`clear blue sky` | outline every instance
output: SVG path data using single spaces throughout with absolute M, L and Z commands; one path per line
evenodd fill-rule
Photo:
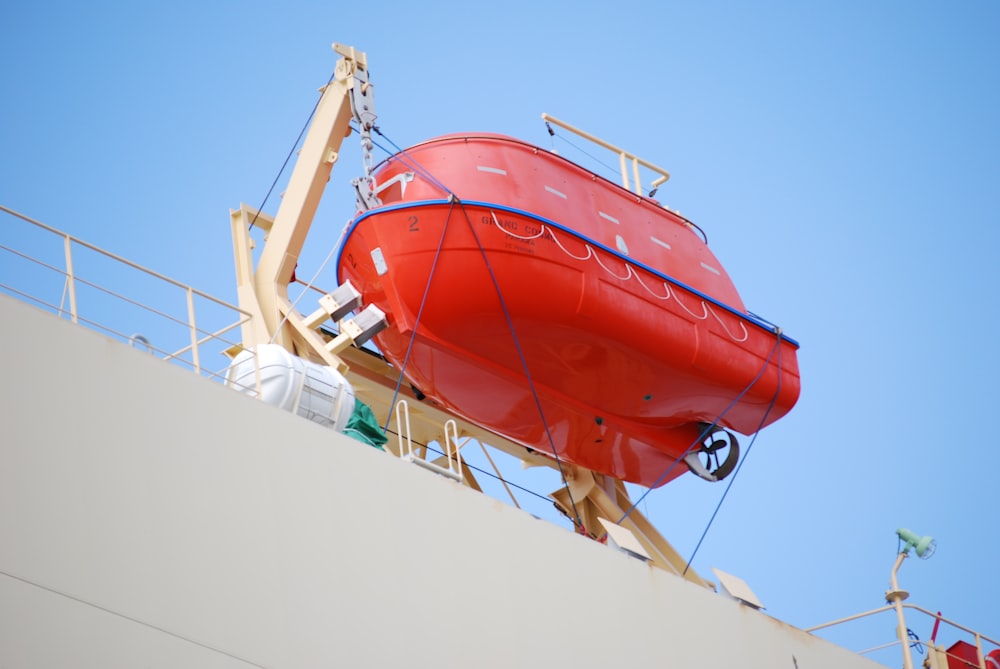
M 993 1 L 705 2 L 556 3 L 110 2 L 6 2 L 0 9 L 0 203 L 228 300 L 235 301 L 227 208 L 261 202 L 336 61 L 329 43 L 348 43 L 368 52 L 381 128 L 400 146 L 461 129 L 495 131 L 550 147 L 539 113 L 548 111 L 669 169 L 674 177 L 657 196 L 706 229 L 713 250 L 732 276 L 747 306 L 801 342 L 802 397 L 791 414 L 761 434 L 694 562 L 701 573 L 715 566 L 745 578 L 774 616 L 803 627 L 881 605 L 896 551 L 895 529 L 901 525 L 938 538 L 939 552 L 929 562 L 907 561 L 899 575 L 913 602 L 999 636 L 1000 448 L 997 443 L 999 300 L 1000 5 Z M 684 555 L 691 553 L 722 493 L 722 487 L 687 479 L 651 493 L 642 508 Z M 353 211 L 349 181 L 360 169 L 358 154 L 344 152 L 310 248 L 319 262 Z M 892 620 L 881 621 L 876 640 L 891 641 Z M 915 631 L 926 638 L 930 624 L 913 620 Z

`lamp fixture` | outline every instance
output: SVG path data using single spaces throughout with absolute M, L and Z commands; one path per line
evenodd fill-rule
M 922 559 L 928 559 L 933 555 L 936 549 L 936 541 L 930 536 L 926 536 L 920 537 L 913 532 L 904 528 L 900 528 L 896 532 L 901 541 L 906 542 L 901 552 L 907 555 L 911 547 L 915 549 L 917 556 Z

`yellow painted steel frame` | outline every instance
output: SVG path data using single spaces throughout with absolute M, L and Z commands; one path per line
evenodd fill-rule
M 510 454 L 527 466 L 559 467 L 557 463 L 505 438 L 471 424 L 446 409 L 417 399 L 407 386 L 399 383 L 399 371 L 380 358 L 351 346 L 345 334 L 329 340 L 315 329 L 326 319 L 320 311 L 303 318 L 288 299 L 288 285 L 344 138 L 350 134 L 353 114 L 351 96 L 357 85 L 368 86 L 366 56 L 353 48 L 334 44 L 333 49 L 342 56 L 336 67 L 334 80 L 325 87 L 278 211 L 273 218 L 244 205 L 230 212 L 240 307 L 254 316 L 243 328 L 243 345 L 248 348 L 273 341 L 299 356 L 321 361 L 346 373 L 358 397 L 372 408 L 379 420 L 386 424 L 396 398 L 408 398 L 415 440 L 424 444 L 444 440 L 443 427 L 450 418 L 458 423 L 458 441 L 464 444 L 474 440 Z M 551 495 L 562 512 L 571 517 L 574 506 L 587 533 L 597 540 L 604 537 L 598 517 L 619 524 L 632 532 L 649 553 L 652 564 L 710 589 L 714 586 L 686 567 L 678 553 L 636 509 L 622 523 L 622 518 L 631 506 L 623 483 L 562 462 L 568 479 L 567 486 Z M 251 223 L 265 233 L 265 242 L 255 271 L 252 258 L 253 242 L 249 233 Z M 462 463 L 462 484 L 481 490 L 471 469 Z M 398 456 L 397 449 L 390 438 L 388 450 Z M 648 164 L 629 155 L 637 163 Z M 666 172 L 658 169 L 666 180 Z
M 277 213 L 273 219 L 243 206 L 232 214 L 234 248 L 240 304 L 260 318 L 261 325 L 251 330 L 244 330 L 244 346 L 250 346 L 274 341 L 294 351 L 293 339 L 312 337 L 294 316 L 288 296 L 288 286 L 343 141 L 351 133 L 350 122 L 353 117 L 351 99 L 356 77 L 361 77 L 363 85 L 367 85 L 366 56 L 352 47 L 334 44 L 333 49 L 343 56 L 337 63 L 333 80 L 322 90 L 322 94 Z M 266 239 L 256 270 L 252 269 L 251 246 L 248 228 L 251 220 L 265 231 Z M 321 358 L 336 367 L 344 366 L 324 345 L 308 347 Z M 315 338 L 314 344 L 323 342 L 318 333 Z

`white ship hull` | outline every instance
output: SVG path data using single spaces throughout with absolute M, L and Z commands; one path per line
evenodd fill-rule
M 882 666 L 735 601 L 378 451 L 5 296 L 0 296 L 5 332 L 0 357 L 4 414 L 0 439 L 0 667 L 79 667 L 554 666 L 787 667 L 845 669 Z

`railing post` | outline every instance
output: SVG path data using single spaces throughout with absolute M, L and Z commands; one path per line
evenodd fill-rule
M 544 121 L 553 123 L 608 150 L 618 153 L 623 187 L 627 190 L 642 196 L 642 186 L 640 181 L 639 166 L 644 166 L 658 173 L 659 177 L 653 181 L 652 187 L 653 191 L 670 178 L 669 172 L 662 168 L 620 148 L 543 112 L 542 117 Z M 630 159 L 634 176 L 634 188 L 630 183 L 628 165 Z
M 446 455 L 448 459 L 448 467 L 449 471 L 454 471 L 457 480 L 461 480 L 463 474 L 462 467 L 461 447 L 458 441 L 458 432 L 456 420 L 450 419 L 445 423 L 444 436 L 446 447 Z M 454 462 L 455 470 L 451 469 Z
M 55 300 L 45 300 L 36 290 L 40 286 L 32 284 L 27 292 L 14 290 L 64 319 L 68 313 L 73 324 L 83 324 L 135 345 L 142 344 L 152 353 L 162 353 L 140 334 L 117 331 L 106 321 L 96 321 L 94 313 L 84 317 L 77 298 L 73 253 L 76 247 L 95 254 L 98 261 L 119 264 L 185 292 L 188 316 L 187 323 L 190 333 L 190 344 L 179 350 L 159 357 L 165 361 L 178 360 L 187 368 L 192 367 L 201 375 L 200 346 L 210 341 L 230 344 L 222 335 L 248 322 L 253 323 L 255 315 L 114 254 L 4 206 L 0 204 L 0 212 L 8 214 L 52 236 L 46 238 L 46 248 L 53 252 L 55 240 L 62 240 L 64 267 L 58 268 L 58 259 L 52 257 L 51 264 L 16 249 L 3 248 L 3 252 L 11 252 L 64 278 L 61 295 Z M 195 317 L 195 296 L 209 303 L 241 315 L 238 321 L 217 331 L 200 336 Z M 171 328 L 185 323 L 176 310 L 176 293 L 170 292 L 170 314 L 161 312 L 147 302 L 130 298 L 104 285 L 80 278 L 81 285 L 148 312 L 169 322 Z M 255 366 L 255 383 L 259 395 L 262 380 L 258 362 Z M 191 349 L 193 362 L 181 358 Z M 207 375 L 218 376 L 209 369 L 203 372 Z M 231 344 L 228 350 L 235 350 Z
M 413 452 L 412 441 L 410 435 L 410 423 L 408 407 L 406 400 L 399 400 L 395 407 L 397 430 L 397 435 L 399 443 L 399 450 L 400 458 L 413 460 Z M 404 437 L 406 441 L 406 446 L 404 450 Z
M 188 319 L 191 339 L 192 351 L 192 360 L 195 373 L 200 373 L 199 345 L 195 320 L 195 316 L 193 294 L 193 290 L 189 285 L 186 290 L 188 313 Z
M 898 585 L 897 573 L 903 561 L 907 556 L 907 552 L 903 551 L 898 555 L 891 573 L 891 590 L 886 593 L 886 601 L 894 607 L 897 615 L 897 637 L 902 647 L 904 669 L 913 669 L 913 662 L 909 646 L 909 641 L 902 603 L 908 596 L 907 592 L 900 589 Z
M 75 279 L 72 260 L 72 242 L 69 235 L 63 235 L 66 271 L 66 277 L 69 296 L 71 318 L 73 323 L 78 323 L 78 319 L 75 288 Z

